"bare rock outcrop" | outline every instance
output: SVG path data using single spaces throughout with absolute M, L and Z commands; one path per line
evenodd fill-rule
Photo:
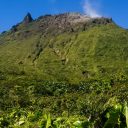
M 30 13 L 26 13 L 28 14 L 24 17 L 23 23 L 26 24 L 27 24 L 33 21 L 33 19 Z

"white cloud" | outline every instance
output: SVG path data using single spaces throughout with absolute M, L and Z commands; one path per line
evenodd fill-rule
M 98 11 L 97 5 L 96 7 L 95 4 L 93 0 L 85 0 L 83 7 L 84 13 L 85 13 L 89 16 L 93 18 L 99 17 L 103 17 L 101 15 Z

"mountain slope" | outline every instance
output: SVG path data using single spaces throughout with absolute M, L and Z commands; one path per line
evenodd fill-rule
M 9 31 L 5 32 L 0 35 L 0 127 L 19 127 L 23 128 L 29 127 L 33 128 L 38 127 L 45 127 L 45 125 L 57 125 L 54 127 L 78 127 L 72 122 L 76 121 L 80 128 L 88 127 L 101 128 L 109 126 L 110 127 L 126 127 L 126 122 L 127 112 L 124 116 L 124 111 L 127 106 L 126 103 L 128 100 L 128 31 L 117 26 L 111 19 L 105 18 L 96 18 L 94 19 L 87 16 L 76 13 L 68 13 L 54 16 L 48 15 L 40 17 L 34 21 L 29 12 L 22 22 L 12 27 Z
M 121 28 L 116 25 L 111 19 L 105 18 L 99 18 L 93 19 L 85 15 L 81 15 L 76 13 L 67 13 L 63 14 L 54 16 L 48 15 L 41 17 L 36 20 L 28 22 L 27 23 L 24 21 L 17 25 L 13 26 L 11 30 L 5 33 L 0 36 L 0 62 L 1 60 L 0 67 L 1 72 L 5 72 L 10 75 L 14 75 L 16 74 L 30 76 L 35 76 L 43 80 L 64 81 L 72 83 L 76 83 L 81 81 L 85 81 L 88 79 L 93 79 L 101 77 L 111 77 L 118 78 L 126 76 L 127 78 L 128 72 L 128 31 Z

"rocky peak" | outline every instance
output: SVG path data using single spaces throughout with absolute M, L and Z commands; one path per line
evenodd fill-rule
M 89 16 L 80 14 L 81 13 L 63 13 L 65 14 L 56 15 L 54 16 L 56 20 L 59 19 L 59 21 L 64 21 L 72 24 L 73 23 L 85 22 L 91 19 Z
M 104 25 L 113 23 L 112 19 L 110 18 L 103 18 L 105 17 L 97 18 L 92 18 L 87 15 L 78 13 L 67 13 L 56 15 L 49 15 L 41 16 L 33 21 L 31 14 L 29 12 L 25 17 L 22 23 L 12 27 L 12 32 L 17 32 L 18 30 L 18 36 L 22 37 L 21 38 L 25 36 L 29 37 L 32 34 L 39 33 L 43 33 L 44 36 L 50 35 L 54 36 L 59 34 L 67 32 L 69 33 L 82 31 L 86 31 L 88 29 L 98 25 Z M 32 23 L 29 28 L 28 26 L 26 29 L 26 25 L 30 25 L 28 24 L 32 22 Z
M 24 17 L 23 23 L 26 24 L 27 24 L 33 21 L 33 19 L 30 13 L 26 13 L 28 14 Z
M 92 18 L 87 15 L 78 13 L 63 13 L 65 14 L 53 15 L 49 15 L 43 16 L 37 19 L 36 21 L 39 26 L 38 28 L 42 30 L 40 31 L 46 31 L 43 33 L 50 33 L 52 32 L 57 34 L 59 33 L 68 32 L 66 31 L 71 32 L 69 31 L 73 32 L 81 30 L 82 31 L 87 29 L 88 28 L 98 25 L 105 25 L 113 22 L 112 19 L 102 17 L 100 18 Z
M 52 25 L 53 26 L 57 24 L 60 26 L 66 25 L 68 24 L 72 25 L 81 23 L 82 24 L 90 23 L 91 24 L 105 24 L 114 22 L 111 20 L 113 19 L 103 17 L 99 18 L 92 18 L 87 15 L 78 13 L 66 13 L 62 14 L 56 15 L 51 16 L 53 15 L 48 15 L 40 17 L 38 20 L 38 21 L 42 21 L 42 23 L 47 22 L 48 25 Z

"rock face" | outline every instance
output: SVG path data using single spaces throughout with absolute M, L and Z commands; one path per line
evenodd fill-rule
M 92 18 L 87 15 L 82 14 L 78 13 L 66 13 L 58 15 L 55 15 L 51 16 L 53 15 L 48 15 L 42 16 L 37 19 L 37 21 L 39 20 L 44 22 L 44 20 L 46 21 L 48 25 L 53 24 L 51 25 L 57 24 L 62 25 L 62 26 L 66 24 L 74 24 L 81 23 L 92 22 L 94 23 L 93 21 L 95 20 L 95 24 L 96 22 L 97 24 L 101 23 L 102 24 L 106 24 L 112 22 L 112 19 L 102 17 L 100 18 Z
M 23 21 L 24 24 L 27 24 L 33 21 L 33 19 L 30 13 L 28 13 L 25 17 Z
M 106 18 L 92 18 L 86 15 L 83 15 L 79 13 L 63 13 L 65 14 L 55 15 L 47 15 L 39 17 L 37 20 L 35 20 L 37 27 L 38 30 L 36 31 L 41 31 L 46 34 L 48 33 L 49 34 L 51 33 L 55 34 L 59 34 L 65 32 L 75 32 L 81 30 L 85 30 L 90 27 L 97 26 L 95 25 L 100 25 L 104 24 L 102 25 L 108 24 L 113 22 L 112 19 Z M 36 27 L 35 25 L 34 29 Z

